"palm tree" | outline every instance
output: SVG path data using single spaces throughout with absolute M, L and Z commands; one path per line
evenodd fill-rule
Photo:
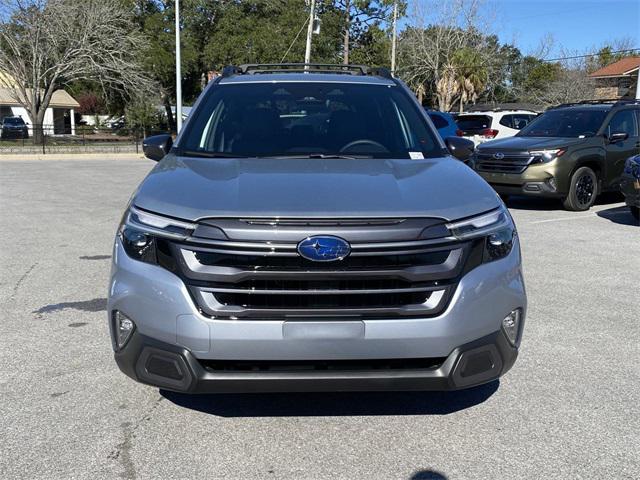
M 443 70 L 442 74 L 435 85 L 436 89 L 436 95 L 439 109 L 442 111 L 449 111 L 453 105 L 456 98 L 460 93 L 460 85 L 457 80 L 456 75 L 456 69 L 451 65 L 446 65 Z
M 487 71 L 478 52 L 470 48 L 466 47 L 457 51 L 453 57 L 453 66 L 455 77 L 459 92 L 459 110 L 461 114 L 464 109 L 464 104 L 470 102 L 475 103 L 483 89 L 487 81 L 488 76 Z

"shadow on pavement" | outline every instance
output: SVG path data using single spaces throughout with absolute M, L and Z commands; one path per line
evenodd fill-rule
M 410 478 L 410 480 L 447 480 L 447 477 L 443 474 L 439 472 L 432 470 L 429 469 L 425 470 L 420 470 L 415 472 Z
M 513 195 L 509 197 L 505 203 L 508 208 L 518 210 L 561 211 L 566 211 L 562 203 L 559 199 L 549 198 L 543 198 Z M 608 192 L 599 195 L 595 202 L 595 206 L 602 205 L 606 205 L 623 202 L 625 200 L 620 192 Z
M 451 392 L 386 392 L 286 393 L 191 395 L 163 390 L 159 390 L 162 396 L 178 406 L 222 417 L 269 417 L 292 416 L 366 416 L 389 415 L 447 415 L 480 404 L 489 398 L 499 388 L 499 379 L 490 383 L 469 389 Z
M 86 312 L 98 312 L 106 310 L 107 302 L 107 298 L 95 298 L 91 300 L 68 302 L 62 302 L 62 303 L 46 305 L 32 312 L 36 314 L 41 314 L 59 311 L 59 310 L 70 309 L 78 310 Z
M 617 207 L 599 211 L 597 214 L 600 217 L 608 220 L 614 223 L 623 225 L 636 226 L 640 226 L 640 222 L 634 218 L 630 210 L 626 205 L 622 207 Z

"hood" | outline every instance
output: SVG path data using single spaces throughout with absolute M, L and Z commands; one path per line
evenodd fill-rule
M 586 141 L 586 139 L 557 137 L 534 137 L 514 136 L 486 142 L 480 145 L 477 150 L 480 153 L 498 151 L 515 151 L 519 152 L 531 150 L 551 149 L 556 148 L 565 147 Z
M 462 162 L 449 158 L 410 160 L 359 159 L 355 160 L 330 159 L 221 159 L 176 157 L 170 154 L 152 170 L 139 187 L 132 202 L 140 208 L 173 217 L 193 221 L 209 217 L 330 217 L 334 218 L 355 217 L 435 217 L 452 220 L 484 212 L 500 205 L 498 197 L 490 186 Z

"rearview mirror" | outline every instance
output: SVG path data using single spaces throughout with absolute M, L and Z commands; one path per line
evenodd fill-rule
M 622 132 L 613 132 L 608 138 L 610 144 L 611 142 L 611 144 L 625 140 L 629 137 L 628 133 Z
M 448 150 L 454 157 L 464 162 L 466 162 L 470 159 L 475 147 L 474 142 L 470 140 L 455 136 L 457 137 L 448 137 L 444 140 Z
M 173 141 L 171 135 L 165 134 L 148 137 L 143 140 L 143 153 L 148 158 L 155 161 L 159 161 L 163 159 L 170 150 L 173 144 Z

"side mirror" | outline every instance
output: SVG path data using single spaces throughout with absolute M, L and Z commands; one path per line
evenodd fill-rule
M 148 137 L 143 140 L 143 154 L 149 159 L 156 161 L 160 161 L 167 155 L 173 144 L 173 140 L 171 136 L 166 134 L 165 134 Z
M 450 153 L 456 158 L 464 162 L 468 161 L 471 157 L 474 151 L 475 146 L 473 141 L 464 138 L 458 137 L 447 137 L 444 141 Z
M 628 133 L 622 132 L 613 132 L 608 138 L 609 143 L 611 144 L 626 140 L 629 136 Z

